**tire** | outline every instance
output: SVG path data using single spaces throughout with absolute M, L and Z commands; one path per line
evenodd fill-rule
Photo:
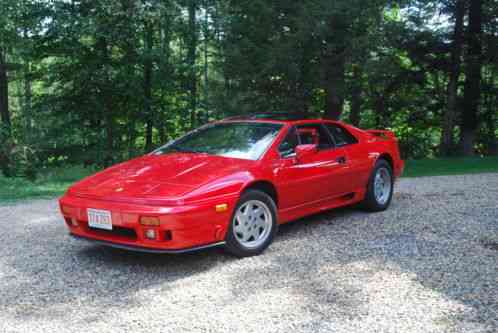
M 242 194 L 232 214 L 229 227 L 225 239 L 225 250 L 231 254 L 240 258 L 253 256 L 261 254 L 271 243 L 278 229 L 277 210 L 274 200 L 267 194 L 258 190 L 248 190 Z
M 371 175 L 367 186 L 367 190 L 365 198 L 363 202 L 363 207 L 367 210 L 373 212 L 378 212 L 386 210 L 389 206 L 392 199 L 394 188 L 394 179 L 391 165 L 385 159 L 379 159 L 376 163 Z M 376 177 L 381 177 L 384 181 L 380 183 L 376 190 Z M 378 189 L 382 187 L 382 192 Z M 381 187 L 380 184 L 386 184 Z M 388 194 L 386 192 L 388 188 Z M 388 179 L 384 178 L 387 176 Z

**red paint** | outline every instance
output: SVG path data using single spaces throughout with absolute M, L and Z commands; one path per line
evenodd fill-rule
M 74 184 L 59 201 L 65 208 L 62 213 L 68 222 L 72 218 L 79 222 L 77 227 L 67 224 L 71 234 L 125 245 L 164 250 L 184 249 L 223 241 L 235 206 L 241 193 L 255 183 L 263 181 L 273 185 L 277 192 L 279 223 L 284 223 L 320 211 L 363 201 L 368 180 L 376 160 L 383 154 L 392 160 L 395 177 L 400 177 L 405 163 L 400 158 L 397 141 L 390 131 L 364 131 L 342 123 L 325 120 L 282 121 L 256 120 L 246 120 L 251 121 L 280 123 L 284 126 L 274 142 L 261 159 L 254 161 L 201 154 L 176 153 L 164 155 L 147 155 L 114 166 Z M 317 146 L 303 145 L 296 149 L 296 157 L 280 158 L 278 147 L 292 126 L 330 122 L 342 126 L 355 136 L 359 143 L 342 147 L 315 151 Z M 87 223 L 87 208 L 111 210 L 114 230 L 125 230 L 124 234 L 90 230 Z M 147 227 L 139 224 L 139 216 L 158 216 L 161 222 L 160 227 Z M 146 228 L 154 229 L 159 236 L 155 241 L 144 238 Z M 216 213 L 216 205 L 228 203 L 228 211 Z M 137 236 L 131 238 L 130 231 Z

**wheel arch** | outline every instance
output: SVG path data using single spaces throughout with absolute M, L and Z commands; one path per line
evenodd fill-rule
M 277 190 L 273 183 L 269 181 L 265 180 L 257 180 L 246 185 L 242 192 L 243 193 L 248 191 L 249 190 L 258 190 L 263 192 L 269 195 L 274 201 L 276 206 L 278 207 L 278 199 L 279 199 Z
M 394 172 L 394 167 L 395 167 L 394 163 L 394 159 L 392 157 L 389 153 L 383 153 L 379 155 L 376 162 L 380 160 L 384 160 L 388 162 L 390 166 L 392 171 Z

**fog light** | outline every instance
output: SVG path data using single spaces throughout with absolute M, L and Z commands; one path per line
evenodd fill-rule
M 160 221 L 158 217 L 149 217 L 144 216 L 140 217 L 140 223 L 141 225 L 152 226 L 158 226 L 160 225 Z
M 155 230 L 151 229 L 147 229 L 145 233 L 146 238 L 151 239 L 156 239 L 156 234 Z
M 78 223 L 76 219 L 74 218 L 72 218 L 71 221 L 72 226 L 77 227 L 78 227 Z

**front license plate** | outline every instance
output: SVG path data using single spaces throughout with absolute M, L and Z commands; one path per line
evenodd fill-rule
M 87 208 L 88 219 L 88 223 L 89 227 L 97 228 L 107 230 L 112 230 L 112 223 L 111 212 L 106 210 L 88 209 Z

